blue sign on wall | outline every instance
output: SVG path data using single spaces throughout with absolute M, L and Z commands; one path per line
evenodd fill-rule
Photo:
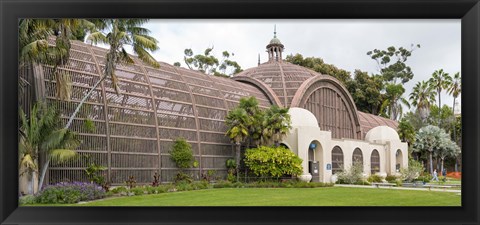
M 310 149 L 315 149 L 316 148 L 316 144 L 315 143 L 311 143 L 310 145 Z
M 331 170 L 332 169 L 332 165 L 330 164 L 326 164 L 326 168 L 327 170 Z

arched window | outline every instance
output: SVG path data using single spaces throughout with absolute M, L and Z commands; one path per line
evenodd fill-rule
M 361 149 L 357 148 L 355 148 L 355 149 L 352 156 L 352 164 L 354 164 L 358 163 L 362 165 L 363 167 L 363 155 Z
M 337 146 L 335 146 L 332 151 L 332 174 L 334 174 L 343 171 L 344 165 L 344 159 L 343 152 L 341 148 Z
M 396 152 L 396 172 L 400 172 L 400 169 L 403 163 L 403 157 L 402 153 L 400 149 L 399 148 Z
M 374 173 L 380 172 L 380 158 L 379 153 L 375 148 L 372 152 L 371 157 L 371 174 L 376 174 Z

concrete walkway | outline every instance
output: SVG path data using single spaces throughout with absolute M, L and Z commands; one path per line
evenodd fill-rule
M 376 188 L 383 189 L 388 189 L 403 190 L 407 190 L 426 191 L 431 191 L 444 192 L 461 193 L 461 190 L 449 190 L 441 188 L 431 188 L 430 190 L 427 188 L 420 188 L 400 187 L 378 187 L 371 185 L 356 185 L 340 184 L 336 184 L 333 186 L 337 187 L 341 187 L 358 188 L 371 188 L 378 189 Z

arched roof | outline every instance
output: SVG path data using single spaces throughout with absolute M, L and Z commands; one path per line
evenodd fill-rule
M 279 61 L 271 61 L 261 64 L 256 67 L 244 70 L 244 71 L 234 76 L 233 80 L 239 80 L 245 77 L 253 78 L 263 83 L 264 86 L 271 88 L 278 97 L 283 106 L 290 107 L 293 98 L 296 92 L 303 82 L 312 77 L 318 75 L 318 73 L 304 67 L 303 67 L 281 60 Z
M 358 115 L 363 135 L 364 136 L 372 129 L 378 126 L 387 126 L 392 128 L 396 130 L 398 126 L 398 122 L 393 120 L 371 114 L 358 111 Z

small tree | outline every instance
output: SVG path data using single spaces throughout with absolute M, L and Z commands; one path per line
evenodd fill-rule
M 184 172 L 185 169 L 192 167 L 194 157 L 193 156 L 193 152 L 190 144 L 182 137 L 176 139 L 173 146 L 171 151 L 170 152 L 170 156 L 171 160 L 175 163 L 177 167 L 180 170 L 176 178 L 177 181 L 182 180 L 189 180 L 185 173 Z
M 419 177 L 420 175 L 424 170 L 424 168 L 421 162 L 411 159 L 410 161 L 409 159 L 409 164 L 408 168 L 401 168 L 400 171 L 402 180 L 409 182 L 411 182 Z
M 239 174 L 240 156 L 240 150 L 241 144 L 249 135 L 248 131 L 248 127 L 251 122 L 245 109 L 240 108 L 236 108 L 229 112 L 226 118 L 226 124 L 228 128 L 226 134 L 232 141 L 236 146 L 236 166 L 237 182 L 239 179 Z

